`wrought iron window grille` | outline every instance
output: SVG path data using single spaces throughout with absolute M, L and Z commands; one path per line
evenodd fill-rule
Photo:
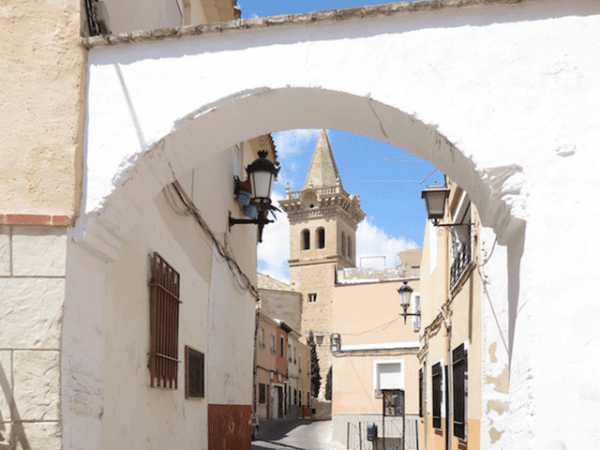
M 150 347 L 149 368 L 151 379 L 151 387 L 162 387 L 172 389 L 177 389 L 178 357 L 178 341 L 179 313 L 180 275 L 155 251 L 151 258 L 150 303 Z

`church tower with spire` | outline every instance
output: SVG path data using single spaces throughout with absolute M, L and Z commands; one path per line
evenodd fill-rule
M 358 223 L 366 216 L 360 207 L 360 198 L 349 194 L 344 190 L 325 130 L 321 130 L 313 154 L 302 191 L 291 192 L 286 187 L 286 199 L 279 202 L 282 208 L 287 214 L 290 224 L 290 257 L 289 262 L 290 284 L 295 291 L 302 293 L 301 332 L 305 340 L 311 330 L 314 334 L 318 352 L 321 378 L 321 391 L 319 396 L 323 397 L 327 373 L 331 364 L 329 346 L 329 337 L 331 333 L 331 310 L 336 271 L 341 269 L 355 267 L 356 263 L 356 231 Z

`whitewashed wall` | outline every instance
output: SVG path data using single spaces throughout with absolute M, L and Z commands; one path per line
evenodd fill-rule
M 255 298 L 237 284 L 227 263 L 216 251 L 212 241 L 191 216 L 178 214 L 162 191 L 141 213 L 137 223 L 125 239 L 115 261 L 106 263 L 69 240 L 65 318 L 63 327 L 62 404 L 65 449 L 163 448 L 206 449 L 208 444 L 208 404 L 251 405 Z M 181 276 L 179 338 L 178 390 L 151 388 L 148 368 L 149 334 L 149 257 L 156 250 Z M 197 205 L 210 226 L 237 209 L 233 194 L 233 174 L 241 156 L 235 147 L 213 159 L 185 180 L 200 178 L 196 183 L 187 182 L 192 197 L 208 185 L 219 190 L 222 198 L 217 204 L 200 198 Z M 230 250 L 239 253 L 238 263 L 252 277 L 256 259 L 256 226 L 237 226 L 226 236 L 217 236 Z M 185 400 L 184 345 L 205 353 L 205 398 Z
M 491 285 L 506 293 L 511 384 L 509 388 L 510 410 L 494 423 L 507 446 L 490 448 L 535 449 L 593 448 L 600 433 L 600 425 L 590 418 L 597 416 L 599 392 L 593 355 L 600 352 L 599 303 L 594 301 L 600 260 L 600 236 L 588 228 L 600 218 L 595 205 L 600 192 L 595 180 L 599 171 L 600 105 L 600 3 L 583 0 L 544 0 L 518 3 L 504 2 L 457 7 L 447 6 L 344 21 L 292 19 L 284 25 L 270 27 L 260 20 L 233 25 L 228 30 L 157 41 L 144 41 L 143 36 L 123 38 L 121 45 L 93 47 L 89 54 L 88 120 L 86 129 L 87 171 L 82 215 L 76 233 L 75 240 L 107 261 L 116 259 L 123 240 L 151 200 L 167 182 L 216 153 L 242 140 L 271 131 L 303 127 L 335 127 L 387 141 L 431 161 L 470 193 L 485 226 L 490 226 L 506 249 L 509 276 L 491 269 L 488 274 Z M 565 308 L 564 282 L 572 302 Z M 561 261 L 558 281 L 553 261 Z M 216 229 L 223 233 L 227 225 L 224 219 Z

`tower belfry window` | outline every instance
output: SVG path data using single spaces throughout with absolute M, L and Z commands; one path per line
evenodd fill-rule
M 303 250 L 307 250 L 310 249 L 310 231 L 307 229 L 306 229 L 302 231 L 302 248 Z
M 321 249 L 325 248 L 325 229 L 321 227 L 317 229 L 317 244 L 319 249 Z

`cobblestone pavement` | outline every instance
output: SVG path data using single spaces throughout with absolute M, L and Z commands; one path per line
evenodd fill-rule
M 296 419 L 281 419 L 261 423 L 259 432 L 256 439 L 252 445 L 252 450 L 287 450 L 291 449 L 302 450 L 340 450 L 345 449 L 343 445 L 337 442 L 333 442 L 331 438 L 331 421 L 315 421 Z

